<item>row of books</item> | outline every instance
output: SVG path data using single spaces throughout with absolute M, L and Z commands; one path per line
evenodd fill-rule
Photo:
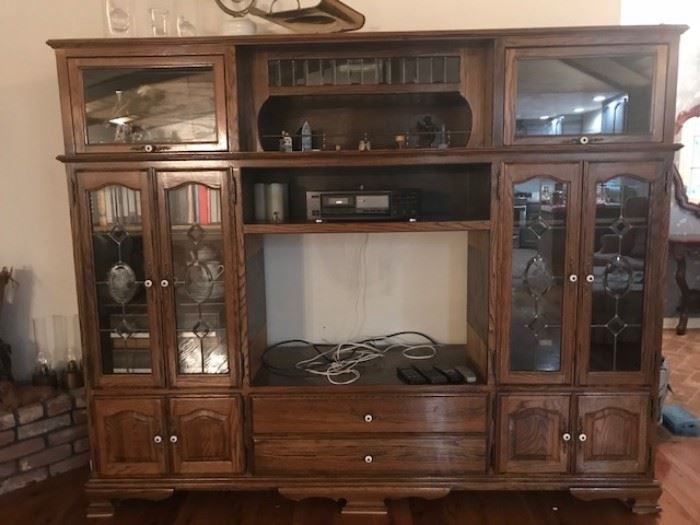
M 189 185 L 171 192 L 169 198 L 170 216 L 171 224 L 191 224 L 198 223 L 203 225 L 221 223 L 221 206 L 220 191 L 210 189 L 200 185 Z
M 221 206 L 220 191 L 211 189 L 198 185 L 189 185 L 183 188 L 172 191 L 169 198 L 171 224 L 191 224 L 198 223 L 203 225 L 221 223 Z M 91 194 L 91 207 L 93 224 L 105 227 L 118 223 L 124 225 L 131 225 L 142 224 L 140 193 L 129 188 L 118 186 L 104 188 Z

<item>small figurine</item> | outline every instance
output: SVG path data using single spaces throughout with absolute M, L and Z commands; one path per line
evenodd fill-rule
M 407 136 L 403 134 L 397 134 L 394 139 L 398 149 L 402 149 L 406 146 L 407 140 Z
M 364 151 L 370 151 L 371 149 L 371 143 L 368 137 L 368 133 L 364 133 L 363 140 L 362 142 L 364 142 Z
M 341 151 L 341 149 L 342 149 L 340 144 L 336 144 L 335 146 L 335 150 L 337 151 Z
M 428 115 L 417 121 L 416 126 L 419 136 L 419 147 L 425 148 L 435 147 L 435 141 L 440 129 L 433 121 L 431 116 Z
M 286 131 L 282 131 L 280 142 L 280 152 L 292 152 L 293 148 L 292 137 Z
M 300 132 L 301 138 L 301 151 L 312 151 L 312 131 L 308 121 L 305 121 L 302 127 Z
M 439 138 L 440 138 L 440 141 L 438 145 L 438 149 L 447 149 L 449 146 L 447 135 L 446 126 L 443 124 L 441 127 Z

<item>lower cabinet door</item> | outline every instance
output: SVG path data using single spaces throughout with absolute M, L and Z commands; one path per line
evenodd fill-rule
M 499 471 L 503 473 L 518 473 L 537 474 L 566 473 L 569 469 L 569 454 L 571 437 L 569 428 L 570 396 L 566 395 L 505 395 L 500 398 L 500 413 L 498 459 Z
M 644 394 L 620 394 L 618 395 L 583 395 L 578 397 L 577 405 L 578 421 L 578 434 L 575 435 L 577 450 L 576 461 L 578 473 L 614 474 L 643 473 L 648 469 L 648 450 L 649 396 Z
M 242 472 L 244 468 L 241 404 L 240 398 L 200 398 L 183 397 L 170 399 L 169 409 L 171 433 L 168 437 L 172 454 L 173 470 L 175 474 L 217 474 L 224 475 Z
M 166 473 L 166 464 L 163 407 L 162 399 L 152 398 L 130 398 L 108 399 L 95 399 L 93 405 L 94 427 L 98 446 L 96 456 L 98 473 L 105 476 L 137 477 L 146 476 L 158 476 Z

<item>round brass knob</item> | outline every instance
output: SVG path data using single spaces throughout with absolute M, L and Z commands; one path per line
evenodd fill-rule
M 590 274 L 586 276 L 586 282 L 589 283 L 593 283 L 595 279 L 595 276 L 592 274 Z
M 568 442 L 571 441 L 572 437 L 573 436 L 569 433 L 564 433 L 562 437 L 562 438 L 564 442 Z
M 582 443 L 587 441 L 587 436 L 585 433 L 581 433 L 578 437 L 579 441 Z
M 169 281 L 166 279 L 164 279 L 160 281 L 160 283 L 161 287 L 166 288 L 169 286 Z
M 370 455 L 366 455 L 364 458 L 365 463 L 367 464 L 371 464 L 373 461 L 373 457 Z
M 151 288 L 153 285 L 153 281 L 149 279 L 148 279 L 144 281 L 144 287 L 147 288 Z
M 569 275 L 569 281 L 573 283 L 576 283 L 578 280 L 578 275 L 574 274 L 570 274 L 572 275 Z
M 373 415 L 371 414 L 368 414 L 364 415 L 364 421 L 368 423 L 371 423 L 373 420 Z
M 587 136 L 583 136 L 579 138 L 579 142 L 581 145 L 585 145 L 589 143 L 589 139 Z
M 154 146 L 150 144 L 147 144 L 143 146 L 143 151 L 147 153 L 150 153 L 154 151 Z
M 178 442 L 178 437 L 175 435 L 171 435 L 169 438 L 170 443 L 175 444 Z
M 163 440 L 162 436 L 158 435 L 155 435 L 153 439 L 154 443 L 159 444 L 160 444 L 164 441 Z

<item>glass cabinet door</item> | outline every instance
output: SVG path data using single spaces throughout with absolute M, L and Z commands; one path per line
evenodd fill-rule
M 579 232 L 578 214 L 580 210 L 580 169 L 578 163 L 563 164 L 508 164 L 504 166 L 505 192 L 503 204 L 504 222 L 502 282 L 501 342 L 500 381 L 506 383 L 569 383 L 572 379 L 572 362 L 574 338 L 577 279 L 575 273 Z
M 89 338 L 92 351 L 89 357 L 97 386 L 122 385 L 162 385 L 160 355 L 158 309 L 153 283 L 154 271 L 152 247 L 153 235 L 150 219 L 148 179 L 146 172 L 89 172 L 78 175 L 83 215 L 89 226 L 83 233 L 85 246 L 89 248 L 88 261 L 85 268 L 87 313 L 91 318 L 87 324 L 90 328 Z
M 585 205 L 583 280 L 581 290 L 581 312 L 578 338 L 581 358 L 580 381 L 585 384 L 598 383 L 643 383 L 649 380 L 654 334 L 660 334 L 658 323 L 648 302 L 662 297 L 661 268 L 661 257 L 651 257 L 648 251 L 648 240 L 660 221 L 652 215 L 659 212 L 659 196 L 664 194 L 664 169 L 662 163 L 590 163 L 586 174 Z
M 504 139 L 506 144 L 523 143 L 573 143 L 662 140 L 663 111 L 665 84 L 666 52 L 664 46 L 597 46 L 592 47 L 542 48 L 522 48 L 508 49 L 506 59 L 506 102 Z
M 223 59 L 219 55 L 187 58 L 175 57 L 115 59 L 98 59 L 94 58 L 72 59 L 69 63 L 70 81 L 77 99 L 73 105 L 75 142 L 78 152 L 99 151 L 111 152 L 116 151 L 156 152 L 163 151 L 206 151 L 227 149 L 224 71 Z
M 164 294 L 166 322 L 165 333 L 171 384 L 179 386 L 218 385 L 230 385 L 236 382 L 236 372 L 232 356 L 236 347 L 235 315 L 236 293 L 232 254 L 233 233 L 230 228 L 228 198 L 228 172 L 212 171 L 195 172 L 158 172 L 162 231 L 163 275 L 165 279 L 158 284 L 167 289 Z

